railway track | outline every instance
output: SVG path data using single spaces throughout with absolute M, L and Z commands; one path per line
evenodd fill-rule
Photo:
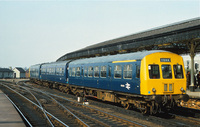
M 187 108 L 183 107 L 177 107 L 175 111 L 173 111 L 170 113 L 168 114 L 174 115 L 177 120 L 185 121 L 188 122 L 192 123 L 196 126 L 200 126 L 200 110 Z
M 26 106 L 30 106 L 30 104 L 32 108 L 31 109 L 32 111 L 30 112 L 36 112 L 41 115 L 37 115 L 39 116 L 43 116 L 42 118 L 40 117 L 40 119 L 46 119 L 44 121 L 36 120 L 29 118 L 30 114 L 32 113 L 29 113 L 29 115 L 25 115 L 30 119 L 32 119 L 28 122 L 32 123 L 32 126 L 67 126 L 65 127 L 72 126 L 88 126 L 88 125 L 82 122 L 82 123 L 77 122 L 75 119 L 77 119 L 74 114 L 71 113 L 70 116 L 68 113 L 67 115 L 61 110 L 60 110 L 58 106 L 53 103 L 49 102 L 51 103 L 48 105 L 43 105 L 41 102 L 41 95 L 36 94 L 32 92 L 31 92 L 25 88 L 23 90 L 23 87 L 10 86 L 2 84 L 0 85 L 2 85 L 14 93 L 15 98 L 17 96 L 21 97 L 21 99 L 17 98 L 18 100 L 22 100 L 24 102 L 19 102 L 23 104 L 21 105 L 15 104 L 19 107 L 23 106 L 22 105 Z M 47 107 L 51 107 L 52 110 L 48 110 L 49 108 Z M 22 107 L 22 109 L 26 109 L 25 107 Z M 24 110 L 24 112 L 28 112 L 30 111 L 26 111 Z M 35 111 L 32 110 L 33 109 L 35 109 Z M 40 123 L 39 125 L 36 123 Z M 32 99 L 34 98 L 35 100 Z M 64 120 L 66 121 L 61 121 Z M 10 93 L 9 95 L 11 95 Z M 12 98 L 14 98 L 13 96 Z M 47 100 L 47 97 L 46 98 Z M 44 124 L 41 124 L 42 123 Z
M 78 103 L 76 97 L 71 95 L 67 95 L 66 93 L 62 93 L 54 89 L 48 89 L 37 85 L 25 84 L 24 83 L 14 89 L 21 89 L 21 93 L 28 95 L 30 99 L 32 97 L 32 101 L 38 102 L 33 99 L 33 96 L 30 96 L 27 91 L 26 88 L 27 89 L 36 96 L 41 103 L 41 104 L 47 111 L 52 112 L 57 111 L 54 116 L 56 116 L 60 119 L 64 118 L 64 119 L 68 118 L 66 117 L 67 116 L 73 117 L 72 116 L 69 112 L 73 113 L 73 114 L 77 117 L 72 120 L 77 122 L 79 126 L 169 126 L 173 127 L 178 126 L 198 126 L 200 125 L 198 119 L 199 119 L 198 114 L 194 115 L 187 116 L 175 114 L 160 114 L 156 116 L 145 116 L 138 112 L 133 110 L 126 110 L 120 107 L 101 102 L 94 100 L 89 100 L 90 104 L 91 105 L 83 105 L 82 103 Z M 59 126 L 61 125 L 57 122 L 53 122 L 54 126 Z M 82 123 L 76 119 L 79 119 L 85 123 L 87 125 L 79 124 Z M 65 117 L 61 115 L 62 113 L 66 115 Z M 72 124 L 71 124 L 70 126 L 76 126 Z M 16 87 L 16 85 L 12 86 Z M 178 111 L 176 112 L 180 112 L 182 111 Z M 53 111 L 50 110 L 55 110 Z
M 132 121 L 121 118 L 117 116 L 115 116 L 99 110 L 91 109 L 81 104 L 70 102 L 69 104 L 69 100 L 64 99 L 59 97 L 52 94 L 48 94 L 44 92 L 37 89 L 25 87 L 25 86 L 14 85 L 8 84 L 6 85 L 1 83 L 1 85 L 5 87 L 15 93 L 19 96 L 23 98 L 33 105 L 34 105 L 33 108 L 40 112 L 42 112 L 48 122 L 49 127 L 50 126 L 101 126 L 134 126 L 138 127 L 145 126 L 145 125 Z
M 112 126 L 139 126 L 137 127 L 145 126 L 145 125 L 138 123 L 134 121 L 132 121 L 122 118 L 118 116 L 113 115 L 109 113 L 96 109 L 93 108 L 76 102 L 70 100 L 56 95 L 44 92 L 37 89 L 34 89 L 35 92 L 38 92 L 44 94 L 48 96 L 55 101 L 58 105 L 60 107 L 64 109 L 64 112 L 69 111 L 67 112 L 71 112 L 74 114 L 80 119 L 85 122 L 88 126 L 107 126 L 105 127 Z
M 131 110 L 126 110 L 122 108 L 117 106 L 109 105 L 108 102 L 104 103 L 94 100 L 89 100 L 91 104 L 90 105 L 89 107 L 94 107 L 113 114 L 119 116 L 123 116 L 124 118 L 131 119 L 129 118 L 138 119 L 135 121 L 143 121 L 140 123 L 145 123 L 145 125 L 150 126 L 197 126 L 199 125 L 195 122 L 191 121 L 188 122 L 178 118 L 177 116 L 168 114 L 161 114 L 157 116 L 145 116 L 138 112 Z M 66 93 L 60 93 L 60 92 L 56 90 L 52 90 L 55 92 L 57 91 L 57 94 L 55 95 L 60 95 L 63 99 L 63 96 L 66 97 Z M 76 101 L 77 98 L 74 96 L 69 97 L 74 99 L 71 99 L 69 100 Z M 50 89 L 44 89 L 47 91 Z M 41 88 L 40 86 L 39 88 Z M 69 96 L 68 94 L 67 96 Z M 101 108 L 98 108 L 99 107 Z M 155 124 L 152 124 L 153 123 Z

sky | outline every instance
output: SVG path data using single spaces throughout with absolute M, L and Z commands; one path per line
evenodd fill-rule
M 200 17 L 200 0 L 50 0 L 52 1 L 46 0 L 0 0 L 0 67 L 8 68 L 9 67 L 29 67 L 32 65 L 40 63 L 57 61 L 55 60 L 67 53 L 69 53 L 86 47 L 98 43 L 113 39 L 132 34 L 154 28 L 173 23 L 198 17 Z

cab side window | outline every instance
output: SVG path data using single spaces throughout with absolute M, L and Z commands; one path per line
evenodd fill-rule
M 173 65 L 174 73 L 175 78 L 180 79 L 184 78 L 183 73 L 182 65 Z
M 149 78 L 152 79 L 159 79 L 160 78 L 159 65 L 150 65 L 148 66 L 149 74 Z

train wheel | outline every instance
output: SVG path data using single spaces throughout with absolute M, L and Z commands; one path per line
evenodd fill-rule
M 145 109 L 140 109 L 141 113 L 143 114 L 147 114 L 148 112 L 147 106 Z
M 70 92 L 70 90 L 67 90 L 66 93 L 69 94 Z
M 124 107 L 126 110 L 130 109 L 130 104 L 129 103 L 124 106 Z
M 127 110 L 128 109 L 130 109 L 130 104 L 126 101 L 121 101 L 121 105 Z
M 148 111 L 148 106 L 146 105 L 141 105 L 140 110 L 142 114 L 147 114 L 149 110 Z
M 152 101 L 152 105 L 150 107 L 150 113 L 151 115 L 156 114 L 158 113 L 159 109 L 159 105 L 157 103 L 153 102 Z

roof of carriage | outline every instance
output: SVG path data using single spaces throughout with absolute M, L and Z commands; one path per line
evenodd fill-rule
M 111 55 L 99 57 L 91 58 L 81 59 L 75 60 L 69 63 L 72 65 L 81 64 L 86 64 L 99 63 L 103 63 L 107 62 L 107 63 L 115 61 L 131 60 L 141 60 L 146 56 L 153 53 L 162 52 L 167 52 L 169 51 L 159 50 L 153 50 L 149 51 L 145 51 L 132 53 L 123 54 Z
M 67 61 L 62 61 L 56 62 L 44 63 L 40 66 L 42 67 L 49 66 L 66 66 L 66 64 L 70 62 L 69 60 Z

